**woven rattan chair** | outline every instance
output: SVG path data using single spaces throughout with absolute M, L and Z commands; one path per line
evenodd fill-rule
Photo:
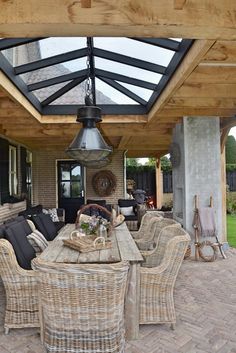
M 109 264 L 54 264 L 44 263 L 38 258 L 33 260 L 33 268 L 38 271 L 39 279 L 40 312 L 41 330 L 41 338 L 47 352 L 68 353 L 83 353 L 112 352 L 117 353 L 124 352 L 124 346 L 125 342 L 124 333 L 124 302 L 128 268 L 128 263 L 124 262 Z
M 18 264 L 11 244 L 5 239 L 0 239 L 0 273 L 6 293 L 6 303 L 4 327 L 6 335 L 8 333 L 10 328 L 39 327 L 38 302 L 38 295 L 36 275 L 34 271 L 22 269 Z
M 158 245 L 159 249 L 159 265 L 152 268 L 140 267 L 140 324 L 152 324 L 171 323 L 173 328 L 176 320 L 176 319 L 173 295 L 174 285 L 185 253 L 190 240 L 189 235 L 181 228 L 170 227 L 163 230 L 163 236 Z
M 150 231 L 146 233 L 144 237 L 141 239 L 135 240 L 135 241 L 137 245 L 140 250 L 148 250 L 153 249 L 158 241 L 159 236 L 162 230 L 166 227 L 172 226 L 181 228 L 181 224 L 172 219 L 167 218 L 163 218 L 158 221 L 160 222 L 155 222 L 155 226 L 151 225 L 150 230 Z
M 177 234 L 182 234 L 182 230 L 184 232 L 186 232 L 182 229 L 180 224 L 176 222 L 177 223 L 169 225 L 165 224 L 165 226 L 161 228 L 157 227 L 156 229 L 156 233 L 154 237 L 154 247 L 152 250 L 144 251 L 141 250 L 141 253 L 144 259 L 144 261 L 142 264 L 143 267 L 154 267 L 159 266 L 161 262 L 165 252 L 166 247 L 166 243 L 173 237 L 179 235 Z
M 140 227 L 138 231 L 132 231 L 131 234 L 134 239 L 139 239 L 143 238 L 145 233 L 149 232 L 150 225 L 150 221 L 155 218 L 162 219 L 162 216 L 160 216 L 160 213 L 156 211 L 151 211 L 153 212 L 146 212 L 143 216 L 141 222 Z

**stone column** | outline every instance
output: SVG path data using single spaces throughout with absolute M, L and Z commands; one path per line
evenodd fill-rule
M 220 240 L 223 240 L 222 233 L 222 200 L 221 177 L 221 161 L 220 138 L 220 126 L 218 117 L 183 117 L 183 124 L 178 124 L 175 129 L 173 135 L 173 153 L 175 165 L 173 168 L 173 185 L 174 209 L 173 207 L 174 218 L 182 223 L 183 227 L 190 233 L 193 240 L 194 231 L 192 226 L 194 211 L 194 195 L 198 195 L 199 201 L 199 207 L 209 206 L 210 196 L 213 196 L 213 201 L 217 231 Z

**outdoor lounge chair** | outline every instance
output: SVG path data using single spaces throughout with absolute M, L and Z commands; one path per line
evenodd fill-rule
M 25 270 L 19 266 L 12 246 L 8 240 L 4 239 L 0 239 L 0 273 L 6 293 L 6 303 L 4 327 L 6 335 L 8 333 L 10 328 L 39 327 L 38 304 L 38 296 L 36 276 L 35 272 L 31 270 Z
M 181 227 L 181 224 L 172 219 L 166 218 L 159 218 L 155 217 L 150 221 L 150 225 L 148 230 L 144 233 L 142 238 L 140 239 L 135 240 L 135 241 L 137 245 L 140 250 L 148 250 L 153 249 L 158 241 L 159 236 L 162 230 L 166 227 L 172 226 L 177 227 Z M 157 223 L 155 220 L 156 218 L 158 221 Z
M 161 238 L 157 247 L 158 251 L 156 253 L 156 266 L 151 268 L 140 267 L 140 324 L 146 324 L 169 323 L 174 326 L 176 319 L 173 295 L 174 286 L 183 258 L 190 240 L 190 237 L 182 228 L 172 227 L 165 228 L 160 236 Z
M 122 262 L 111 264 L 51 264 L 43 262 L 38 258 L 33 260 L 33 268 L 37 271 L 39 278 L 40 315 L 41 327 L 41 338 L 47 352 L 74 353 L 91 353 L 104 352 L 123 353 L 125 341 L 124 334 L 124 301 L 128 269 L 128 262 Z
M 150 224 L 150 219 L 151 221 L 154 217 L 158 217 L 161 219 L 162 217 L 158 211 L 153 211 L 151 212 L 146 212 L 143 216 L 141 222 L 140 227 L 138 231 L 131 231 L 131 234 L 134 239 L 138 239 L 142 238 L 145 233 L 149 230 Z

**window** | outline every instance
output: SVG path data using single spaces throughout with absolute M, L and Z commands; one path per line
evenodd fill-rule
M 17 193 L 17 151 L 16 147 L 12 146 L 9 146 L 9 191 L 10 195 L 16 195 Z
M 32 199 L 32 152 L 31 152 L 27 150 L 26 153 L 26 185 L 27 195 L 27 199 L 31 205 Z

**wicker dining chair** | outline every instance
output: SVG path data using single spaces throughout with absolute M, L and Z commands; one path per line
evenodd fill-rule
M 38 292 L 36 275 L 34 271 L 21 268 L 18 264 L 12 245 L 5 239 L 0 239 L 0 273 L 6 293 L 6 303 L 4 327 L 6 335 L 8 333 L 10 328 L 39 327 L 38 302 Z
M 140 227 L 138 231 L 132 231 L 130 232 L 132 236 L 135 240 L 143 238 L 144 234 L 145 234 L 149 231 L 150 225 L 150 221 L 155 218 L 161 219 L 163 218 L 158 211 L 154 211 L 150 212 L 146 212 L 143 216 L 141 222 Z
M 140 250 L 149 250 L 153 249 L 158 241 L 159 236 L 161 231 L 166 227 L 171 226 L 177 227 L 181 227 L 181 224 L 172 219 L 168 218 L 160 218 L 154 217 L 150 222 L 149 231 L 146 231 L 146 233 L 144 233 L 142 238 L 140 239 L 135 240 L 135 241 L 137 245 Z M 159 221 L 156 222 L 155 219 Z
M 185 253 L 191 237 L 182 228 L 172 227 L 165 228 L 160 236 L 161 238 L 158 245 L 159 250 L 157 254 L 157 265 L 151 268 L 140 267 L 140 324 L 153 324 L 170 323 L 173 329 L 176 321 L 173 293 L 175 282 Z
M 123 353 L 125 344 L 124 313 L 124 302 L 128 269 L 128 263 L 124 262 L 109 264 L 72 264 L 44 263 L 39 258 L 32 260 L 33 268 L 38 272 L 39 280 L 40 314 L 41 330 L 41 340 L 45 347 L 47 352 L 68 353 L 95 353 L 106 352 Z

